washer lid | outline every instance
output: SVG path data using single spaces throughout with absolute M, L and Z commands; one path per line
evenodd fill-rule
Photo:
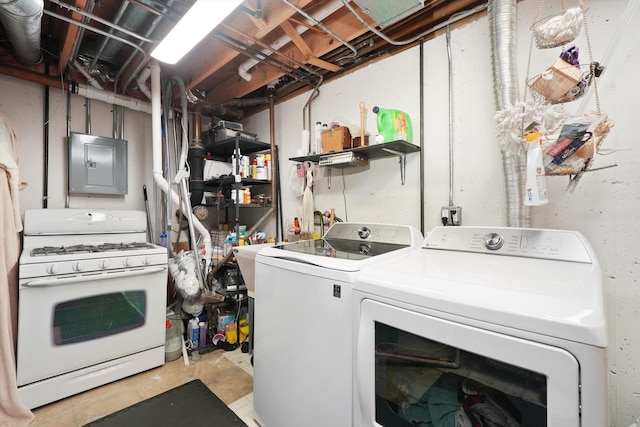
M 418 306 L 444 312 L 465 318 L 593 345 L 603 347 L 607 346 L 607 331 L 600 266 L 594 258 L 592 263 L 559 261 L 517 256 L 500 256 L 491 254 L 445 250 L 434 250 L 421 248 L 405 254 L 390 261 L 377 262 L 362 269 L 353 289 Z
M 276 258 L 310 264 L 330 269 L 355 272 L 360 270 L 363 265 L 392 257 L 398 256 L 410 248 L 419 248 L 422 241 L 422 234 L 414 227 L 402 225 L 350 223 L 336 223 L 325 235 L 323 239 L 304 240 L 267 247 L 259 252 L 259 257 Z

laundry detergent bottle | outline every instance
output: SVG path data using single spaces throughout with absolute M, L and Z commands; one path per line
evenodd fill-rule
M 385 143 L 397 140 L 403 140 L 408 142 L 412 142 L 412 125 L 409 115 L 400 110 L 392 109 L 386 109 L 375 106 L 372 111 L 377 114 L 377 125 L 378 133 L 382 138 L 380 142 Z

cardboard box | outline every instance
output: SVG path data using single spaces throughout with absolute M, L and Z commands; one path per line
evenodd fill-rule
M 341 151 L 345 149 L 351 148 L 352 141 L 350 133 L 348 128 L 343 126 L 335 127 L 327 130 L 323 130 L 321 136 L 322 152 L 325 153 Z
M 545 98 L 550 103 L 554 103 L 563 102 L 569 92 L 581 81 L 583 74 L 580 68 L 570 64 L 559 58 L 558 58 L 551 67 L 531 82 L 530 87 Z
M 352 141 L 352 148 L 357 148 L 363 146 L 368 146 L 369 136 L 370 135 L 365 135 L 364 142 L 364 144 L 361 143 L 361 137 L 359 136 L 354 137 Z

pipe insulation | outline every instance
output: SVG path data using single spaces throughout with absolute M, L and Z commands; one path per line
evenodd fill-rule
M 0 19 L 10 42 L 12 46 L 13 53 L 16 59 L 24 64 L 31 65 L 37 64 L 42 61 L 42 57 L 40 49 L 41 31 L 41 20 L 44 8 L 44 0 L 0 0 Z
M 516 61 L 516 23 L 517 13 L 516 0 L 490 0 L 488 9 L 489 13 L 492 54 L 492 61 L 495 95 L 496 110 L 500 111 L 516 104 L 518 100 L 518 83 Z M 502 159 L 505 182 L 507 214 L 507 225 L 513 227 L 530 227 L 530 208 L 524 205 L 524 193 L 526 174 L 526 157 L 518 152 L 514 152 L 501 148 Z
M 150 67 L 151 71 L 151 89 L 152 97 L 151 101 L 152 119 L 152 140 L 153 148 L 152 153 L 153 177 L 160 190 L 169 196 L 173 203 L 182 207 L 182 212 L 189 220 L 190 225 L 197 230 L 202 240 L 203 256 L 205 263 L 205 271 L 208 271 L 210 264 L 210 255 L 212 250 L 211 237 L 208 230 L 193 216 L 189 207 L 186 202 L 181 201 L 179 195 L 170 186 L 164 177 L 162 171 L 162 131 L 161 90 L 160 67 L 156 60 L 152 60 Z M 184 174 L 184 166 L 186 162 L 186 149 L 183 149 L 178 166 Z M 197 261 L 201 253 L 194 244 L 194 255 Z M 199 268 L 199 279 L 202 280 L 201 285 L 205 284 L 202 276 L 202 272 Z M 186 139 L 183 138 L 183 146 L 186 146 Z M 192 238 L 196 237 L 192 232 Z M 188 201 L 188 197 L 184 198 Z M 200 265 L 198 261 L 196 265 Z

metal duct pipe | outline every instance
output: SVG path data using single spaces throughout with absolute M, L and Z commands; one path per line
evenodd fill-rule
M 42 59 L 40 48 L 41 32 L 41 22 L 44 6 L 44 0 L 0 0 L 0 19 L 13 49 L 13 53 L 17 60 L 27 65 L 31 65 L 40 63 Z
M 518 100 L 518 83 L 516 63 L 516 19 L 517 15 L 516 0 L 490 0 L 488 10 L 489 14 L 492 52 L 492 60 L 495 94 L 496 110 L 499 111 L 514 105 Z M 507 225 L 517 227 L 530 227 L 530 208 L 524 205 L 524 185 L 526 177 L 526 160 L 523 155 L 509 152 L 503 149 L 502 156 L 507 202 Z

